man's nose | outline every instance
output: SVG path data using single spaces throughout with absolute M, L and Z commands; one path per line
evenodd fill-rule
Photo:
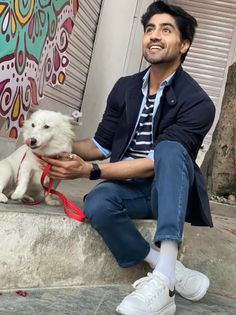
M 150 39 L 155 40 L 161 40 L 161 34 L 160 30 L 156 29 L 155 31 L 154 29 L 150 36 Z

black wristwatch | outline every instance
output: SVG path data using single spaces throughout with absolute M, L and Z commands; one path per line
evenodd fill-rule
M 101 171 L 98 165 L 99 164 L 93 163 L 92 164 L 92 169 L 90 173 L 89 179 L 91 180 L 95 180 L 100 179 L 101 173 Z

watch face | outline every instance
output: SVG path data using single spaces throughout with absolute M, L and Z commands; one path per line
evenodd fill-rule
M 92 169 L 90 175 L 90 180 L 95 180 L 99 179 L 101 175 L 101 171 L 98 165 L 94 163 L 92 163 Z

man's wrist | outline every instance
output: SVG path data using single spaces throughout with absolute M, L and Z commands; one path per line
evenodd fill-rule
M 89 176 L 90 181 L 91 180 L 97 180 L 101 178 L 101 170 L 98 164 L 96 163 L 91 163 L 92 168 L 91 168 Z

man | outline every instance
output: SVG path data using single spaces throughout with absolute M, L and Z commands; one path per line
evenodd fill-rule
M 156 1 L 150 5 L 141 19 L 144 27 L 143 48 L 144 56 L 151 66 L 143 72 L 119 79 L 109 95 L 105 112 L 93 139 L 88 139 L 75 142 L 73 147 L 74 157 L 72 161 L 56 161 L 44 158 L 53 165 L 50 174 L 52 178 L 66 179 L 77 178 L 104 179 L 85 198 L 84 211 L 93 228 L 100 234 L 121 267 L 132 266 L 144 260 L 155 270 L 146 277 L 139 280 L 134 284 L 135 291 L 126 297 L 117 308 L 117 313 L 129 315 L 160 314 L 174 314 L 176 309 L 174 288 L 185 298 L 196 301 L 204 297 L 209 285 L 208 277 L 198 272 L 188 269 L 176 260 L 179 247 L 181 243 L 184 222 L 188 221 L 195 225 L 212 226 L 212 223 L 205 184 L 195 160 L 204 137 L 213 123 L 215 111 L 212 101 L 196 82 L 182 69 L 181 64 L 184 60 L 192 42 L 197 24 L 196 20 L 181 8 Z M 155 244 L 160 248 L 160 252 L 152 249 L 133 224 L 132 219 L 143 219 L 146 218 L 157 218 L 157 228 L 154 238 Z M 110 157 L 110 163 L 91 164 L 85 161 L 101 160 Z

